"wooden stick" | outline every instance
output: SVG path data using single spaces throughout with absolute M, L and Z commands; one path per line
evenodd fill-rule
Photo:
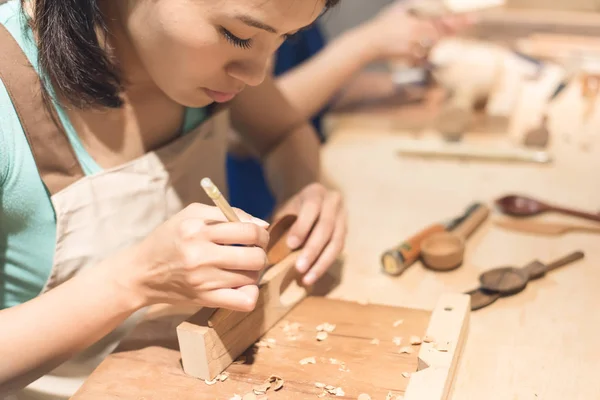
M 220 210 L 221 210 L 229 222 L 240 222 L 240 220 L 230 205 L 216 186 L 209 177 L 202 178 L 201 185 L 206 193 Z

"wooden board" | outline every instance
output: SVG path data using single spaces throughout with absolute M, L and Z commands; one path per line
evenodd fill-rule
M 258 347 L 258 352 L 248 349 L 246 364 L 232 364 L 226 371 L 229 375 L 227 380 L 211 385 L 183 373 L 179 351 L 161 347 L 147 347 L 143 349 L 113 354 L 103 362 L 74 396 L 73 400 L 115 399 L 176 400 L 229 399 L 236 394 L 243 395 L 273 374 L 281 376 L 285 382 L 280 390 L 266 392 L 269 399 L 300 399 L 315 398 L 324 391 L 314 385 L 318 382 L 342 388 L 345 394 L 338 397 L 328 393 L 324 398 L 356 399 L 360 393 L 367 393 L 374 399 L 385 399 L 390 392 L 396 396 L 403 395 L 405 400 L 439 400 L 448 399 L 457 363 L 467 336 L 469 308 L 468 296 L 457 294 L 442 295 L 433 311 L 358 303 L 313 296 L 306 298 L 264 336 L 263 340 L 274 339 L 273 347 Z M 449 342 L 448 351 L 435 351 L 433 342 L 411 347 L 409 341 L 411 335 L 433 337 L 438 343 Z M 325 322 L 336 325 L 335 330 L 323 341 L 316 341 L 317 326 Z M 316 364 L 300 365 L 300 359 L 315 357 Z M 402 346 L 409 346 L 415 351 L 409 354 L 399 352 Z M 297 332 L 285 328 L 299 323 Z M 404 339 L 400 345 L 394 343 L 395 336 Z M 372 344 L 373 339 L 378 339 L 380 344 Z

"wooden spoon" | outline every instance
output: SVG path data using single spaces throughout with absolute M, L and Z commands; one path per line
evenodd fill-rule
M 580 251 L 576 251 L 568 255 L 547 265 L 536 260 L 521 268 L 509 267 L 503 267 L 497 268 L 484 272 L 480 277 L 480 287 L 485 290 L 490 291 L 497 292 L 503 295 L 510 295 L 518 293 L 525 289 L 529 281 L 543 277 L 548 272 L 560 267 L 581 259 L 584 257 L 584 253 Z
M 511 219 L 494 220 L 496 225 L 507 229 L 524 232 L 547 235 L 560 235 L 571 232 L 583 232 L 600 234 L 600 227 L 577 225 L 562 223 L 557 223 Z
M 508 195 L 496 200 L 496 204 L 500 211 L 506 214 L 516 216 L 533 216 L 545 212 L 552 211 L 591 220 L 600 222 L 600 215 L 598 215 L 569 208 L 549 204 L 530 197 L 518 195 Z

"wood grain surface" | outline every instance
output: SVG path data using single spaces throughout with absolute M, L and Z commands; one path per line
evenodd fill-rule
M 176 400 L 229 399 L 236 394 L 243 395 L 275 373 L 285 380 L 284 387 L 278 391 L 268 391 L 269 399 L 299 399 L 314 398 L 323 391 L 315 386 L 316 381 L 342 388 L 346 395 L 337 398 L 356 399 L 360 393 L 369 393 L 373 399 L 384 399 L 390 391 L 399 395 L 405 392 L 410 378 L 401 376 L 403 372 L 413 373 L 417 371 L 420 346 L 411 346 L 409 340 L 412 335 L 425 336 L 431 315 L 428 311 L 328 299 L 320 297 L 309 297 L 296 307 L 265 336 L 262 340 L 275 339 L 272 347 L 258 347 L 258 351 L 248 350 L 246 364 L 233 364 L 227 370 L 229 379 L 209 386 L 203 381 L 185 375 L 180 364 L 180 356 L 178 350 L 159 347 L 152 347 L 113 354 L 98 368 L 72 400 L 117 399 Z M 335 330 L 323 341 L 316 340 L 317 326 L 322 323 L 335 324 Z M 300 365 L 300 359 L 315 357 L 316 364 Z M 410 347 L 413 351 L 408 354 L 399 352 L 404 345 Z M 297 332 L 286 327 L 295 323 L 300 324 Z M 395 337 L 403 338 L 400 346 L 393 341 Z M 372 344 L 373 339 L 379 339 L 379 344 Z

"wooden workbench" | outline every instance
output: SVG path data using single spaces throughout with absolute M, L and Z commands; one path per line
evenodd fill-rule
M 429 224 L 447 219 L 457 214 L 473 201 L 482 201 L 491 206 L 494 199 L 509 192 L 523 193 L 553 202 L 594 211 L 600 211 L 600 133 L 596 136 L 588 152 L 582 151 L 574 140 L 569 143 L 560 135 L 553 137 L 551 150 L 556 161 L 550 165 L 514 164 L 398 158 L 394 147 L 413 134 L 385 123 L 385 115 L 379 113 L 369 129 L 367 114 L 355 128 L 338 118 L 329 124 L 333 128 L 323 154 L 324 168 L 329 178 L 344 194 L 349 213 L 349 230 L 340 284 L 329 297 L 354 299 L 361 297 L 372 302 L 419 308 L 430 308 L 439 294 L 450 291 L 466 291 L 476 287 L 478 274 L 489 268 L 504 265 L 523 265 L 535 259 L 549 261 L 579 249 L 585 252 L 585 260 L 550 273 L 547 277 L 530 285 L 520 295 L 499 300 L 488 308 L 472 312 L 469 338 L 457 375 L 453 398 L 463 400 L 594 399 L 600 392 L 600 383 L 593 372 L 600 367 L 600 347 L 597 339 L 600 332 L 600 312 L 596 309 L 600 299 L 600 249 L 598 236 L 572 233 L 559 237 L 534 236 L 506 231 L 494 226 L 491 222 L 500 215 L 494 210 L 490 218 L 474 235 L 468 243 L 465 263 L 460 269 L 447 273 L 437 273 L 424 269 L 419 262 L 399 277 L 384 276 L 380 271 L 379 257 L 385 249 L 398 243 Z M 480 135 L 466 135 L 465 141 L 503 140 L 496 135 L 487 138 Z M 571 122 L 565 112 L 563 120 L 555 119 L 559 131 Z M 577 220 L 545 214 L 541 219 L 569 221 Z
M 329 140 L 323 150 L 323 167 L 328 179 L 343 192 L 349 212 L 349 230 L 342 269 L 331 271 L 339 274 L 339 283 L 327 296 L 333 298 L 431 310 L 442 293 L 463 292 L 476 287 L 478 274 L 487 269 L 502 265 L 522 265 L 534 259 L 549 261 L 576 250 L 584 250 L 586 258 L 578 263 L 553 272 L 541 280 L 532 283 L 519 295 L 499 300 L 489 307 L 472 313 L 469 337 L 456 375 L 452 399 L 463 400 L 594 399 L 600 391 L 600 382 L 592 375 L 600 363 L 600 346 L 596 343 L 600 329 L 600 313 L 596 309 L 600 296 L 600 250 L 598 235 L 570 234 L 561 237 L 538 237 L 504 231 L 490 223 L 498 216 L 496 212 L 469 240 L 464 264 L 460 269 L 447 273 L 433 273 L 417 262 L 398 278 L 381 273 L 380 254 L 431 223 L 446 220 L 460 213 L 473 201 L 482 201 L 491 206 L 494 199 L 508 192 L 519 192 L 570 206 L 600 211 L 600 140 L 596 138 L 589 151 L 584 152 L 575 143 L 567 143 L 560 137 L 553 139 L 551 149 L 555 159 L 552 165 L 508 164 L 484 162 L 444 161 L 396 157 L 395 146 L 415 134 L 405 126 L 417 126 L 427 119 L 422 113 L 416 122 L 407 125 L 398 123 L 406 114 L 402 109 L 388 106 L 383 108 L 374 107 L 367 112 L 333 115 L 329 121 Z M 168 326 L 158 324 L 165 337 L 163 345 L 168 347 L 181 316 Z M 467 135 L 464 140 L 480 142 L 504 140 L 501 134 Z M 131 348 L 162 344 L 155 337 L 148 343 L 142 334 Z M 546 220 L 570 220 L 547 214 Z M 152 317 L 160 320 L 162 310 L 156 309 Z M 419 137 L 427 139 L 427 133 L 420 132 Z

